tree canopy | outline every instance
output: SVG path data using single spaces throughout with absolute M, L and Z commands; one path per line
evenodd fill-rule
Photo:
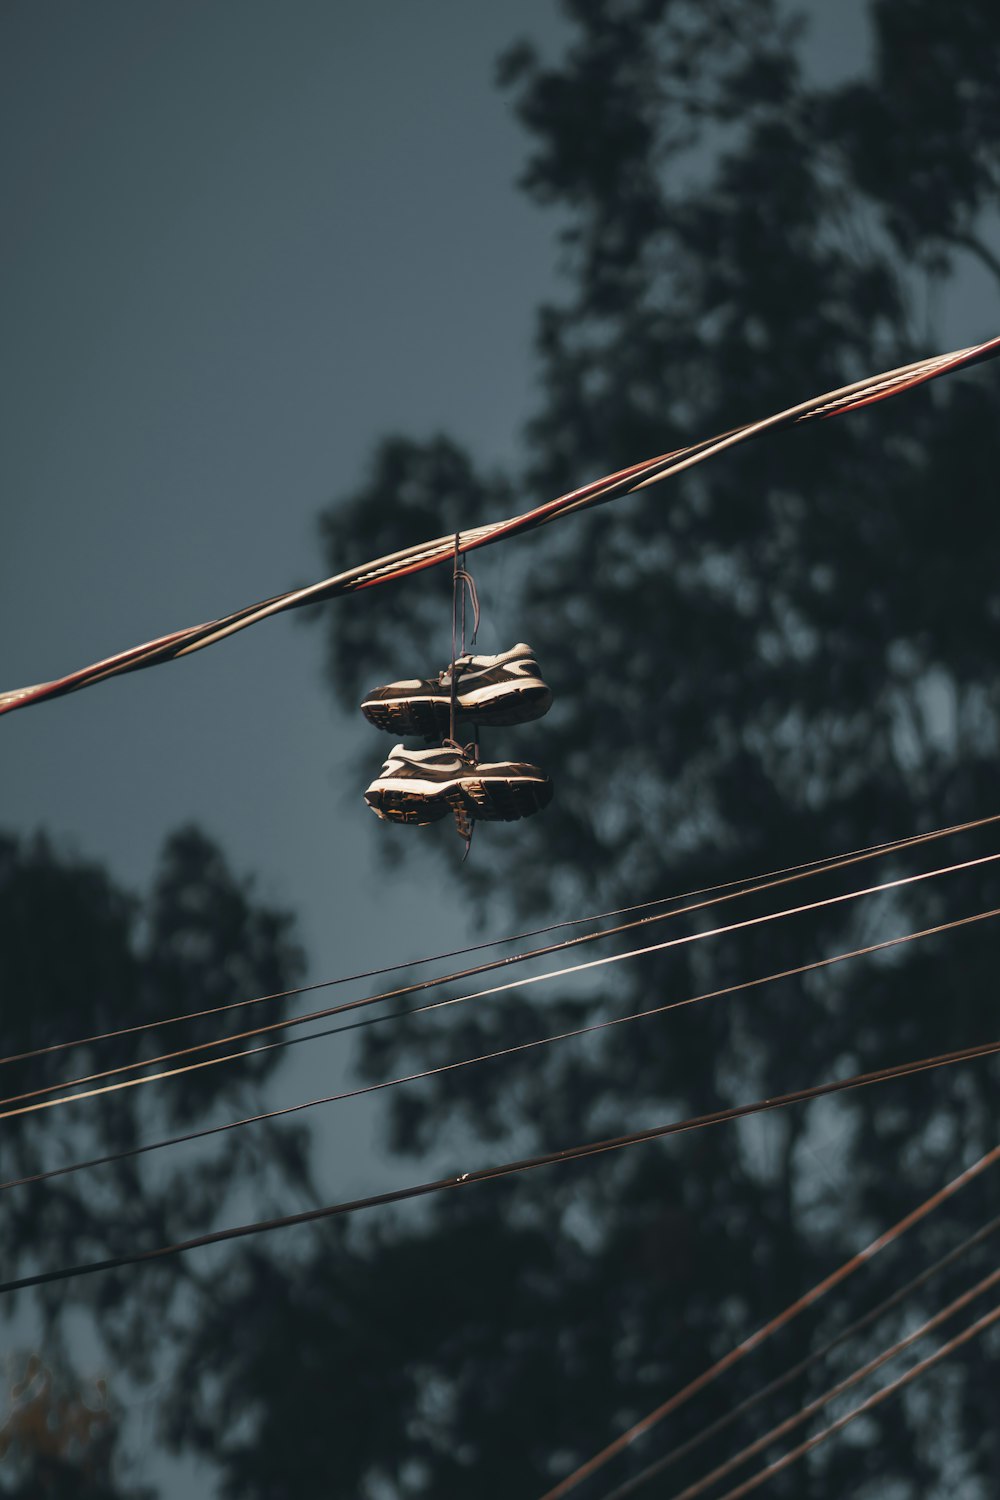
M 550 717 L 487 749 L 537 760 L 557 781 L 546 815 L 482 837 L 469 886 L 483 904 L 502 893 L 531 913 L 646 899 L 992 812 L 1000 713 L 995 666 L 998 643 L 995 374 L 986 370 L 829 425 L 746 447 L 652 491 L 518 544 L 519 584 L 503 620 L 536 647 L 558 698 Z M 387 438 L 359 492 L 330 507 L 322 522 L 330 556 L 415 541 L 429 512 L 439 531 L 496 516 L 504 485 L 542 496 L 943 346 L 931 309 L 973 256 L 1000 282 L 989 238 L 997 207 L 1000 18 L 984 3 L 953 12 L 914 0 L 880 0 L 871 7 L 872 55 L 864 75 L 821 87 L 803 65 L 803 19 L 774 0 L 567 0 L 573 37 L 556 62 L 516 45 L 498 69 L 531 141 L 522 185 L 557 225 L 565 291 L 537 316 L 539 395 L 520 474 L 488 476 L 448 438 Z M 766 1316 L 872 1228 L 900 1212 L 996 1139 L 995 1072 L 987 1065 L 922 1084 L 861 1094 L 828 1111 L 792 1111 L 760 1131 L 730 1131 L 516 1187 L 473 1206 L 448 1203 L 410 1241 L 415 1266 L 428 1254 L 453 1271 L 456 1236 L 479 1231 L 479 1254 L 462 1257 L 484 1297 L 476 1331 L 491 1351 L 480 1371 L 457 1355 L 446 1310 L 409 1356 L 435 1391 L 432 1448 L 419 1471 L 396 1471 L 399 1493 L 446 1495 L 536 1492 Z M 650 1118 L 667 1118 L 990 1035 L 996 940 L 988 928 L 614 1033 L 602 1046 L 553 1049 L 501 1071 L 452 1074 L 397 1104 L 395 1146 L 417 1150 L 458 1128 L 482 1139 L 562 1144 Z M 998 886 L 988 867 L 965 882 L 937 881 L 891 903 L 846 907 L 622 968 L 585 998 L 501 1000 L 444 1027 L 398 1027 L 368 1045 L 373 1077 L 554 1030 L 552 1013 L 614 1014 L 847 949 L 852 943 L 990 905 Z M 1000 1459 L 982 1404 L 982 1350 L 940 1381 L 940 1421 L 919 1400 L 885 1409 L 858 1444 L 818 1452 L 809 1471 L 774 1483 L 774 1493 L 923 1494 L 956 1466 L 985 1494 Z M 369 683 L 423 670 L 447 612 L 447 578 L 408 582 L 384 610 L 359 599 L 328 613 L 331 682 L 348 703 Z M 723 1407 L 797 1354 L 806 1329 L 711 1399 Z M 385 839 L 423 862 L 435 840 L 403 828 Z M 429 1424 L 420 1403 L 403 1397 L 399 1424 Z M 675 1440 L 706 1418 L 709 1402 L 674 1425 Z M 657 1451 L 655 1440 L 619 1465 L 617 1476 Z M 474 562 L 489 594 L 492 558 Z M 976 1221 L 971 1198 L 950 1224 Z
M 497 621 L 535 647 L 558 701 L 545 721 L 489 739 L 488 752 L 538 760 L 554 777 L 557 797 L 541 817 L 481 834 L 458 886 L 459 843 L 447 829 L 376 831 L 418 878 L 432 859 L 448 898 L 535 917 L 645 901 L 992 813 L 1000 732 L 996 373 L 987 367 L 841 420 L 747 446 L 664 485 L 517 543 Z M 530 140 L 522 187 L 551 216 L 562 250 L 563 293 L 537 313 L 538 402 L 517 472 L 489 473 L 451 436 L 387 435 L 357 491 L 336 498 L 321 519 L 328 557 L 373 555 L 499 515 L 515 490 L 546 498 L 595 476 L 946 345 L 932 309 L 972 259 L 1000 285 L 991 237 L 1000 193 L 1000 11 L 980 0 L 955 8 L 918 0 L 872 0 L 872 55 L 860 76 L 820 86 L 804 66 L 804 20 L 778 0 L 563 0 L 572 37 L 555 61 L 517 44 L 499 62 L 499 76 Z M 252 1499 L 535 1496 L 997 1140 L 996 1067 L 980 1062 L 815 1106 L 443 1197 L 419 1211 L 328 1228 L 278 1255 L 252 1242 L 232 1254 L 183 1325 L 164 1415 L 170 1439 L 218 1464 L 224 1494 Z M 490 1160 L 552 1148 L 991 1038 L 996 934 L 986 924 L 483 1068 L 456 1071 L 393 1093 L 391 1144 L 415 1176 L 424 1153 Z M 66 900 L 65 946 L 42 955 L 11 914 L 16 994 L 43 978 L 62 1032 L 81 988 L 152 1018 L 172 995 L 281 986 L 296 958 L 282 919 L 256 909 L 194 834 L 172 845 L 144 924 L 104 878 L 8 843 L 0 852 L 0 881 L 43 914 L 53 882 Z M 528 991 L 367 1032 L 364 1067 L 374 1081 L 744 980 L 1000 904 L 996 867 L 987 865 L 871 901 L 853 902 L 616 966 L 594 983 Z M 987 1339 L 771 1486 L 774 1496 L 993 1495 L 1000 1475 Z M 990 1188 L 968 1189 L 818 1316 L 804 1319 L 616 1462 L 590 1500 L 733 1405 L 983 1221 Z M 442 570 L 326 611 L 330 685 L 350 705 L 373 683 L 437 669 L 451 586 Z M 121 1232 L 190 1230 L 255 1148 L 234 1135 L 183 1184 L 124 1171 L 109 1182 Z M 13 1210 L 15 1234 L 61 1250 L 70 1223 L 107 1230 L 100 1203 L 68 1185 Z M 992 851 L 982 833 L 876 863 L 869 883 Z M 124 1350 L 137 1325 L 124 1281 L 108 1277 L 86 1290 Z M 109 1101 L 97 1117 L 103 1140 L 133 1140 L 129 1107 Z M 797 887 L 793 905 L 861 884 L 844 872 Z M 186 1117 L 209 1098 L 179 1084 L 163 1107 Z M 497 596 L 497 549 L 474 560 L 488 599 Z M 699 1472 L 694 1462 L 648 1490 L 668 1493 Z M 795 1405 L 829 1383 L 829 1371 L 798 1382 Z M 271 1160 L 303 1171 L 294 1136 Z M 23 1046 L 49 1035 L 26 1009 Z M 18 1170 L 42 1149 L 26 1126 Z M 891 1341 L 880 1323 L 855 1361 Z M 740 901 L 739 917 L 769 909 L 764 899 Z
M 302 957 L 290 916 L 256 900 L 250 882 L 233 874 L 217 845 L 192 826 L 167 837 L 150 892 L 144 899 L 127 893 L 98 865 L 53 846 L 49 839 L 0 836 L 0 949 L 3 953 L 4 1057 L 29 1056 L 3 1067 L 4 1099 L 218 1036 L 218 1017 L 186 1023 L 182 1039 L 166 1019 L 250 995 L 285 990 L 301 973 Z M 172 1363 L 214 1296 L 212 1281 L 180 1262 L 169 1262 L 138 1278 L 125 1273 L 62 1283 L 36 1294 L 45 1356 L 24 1359 L 0 1442 L 7 1456 L 0 1478 L 1 1494 L 101 1500 L 136 1495 L 121 1476 L 121 1388 L 154 1377 L 169 1384 Z M 304 1136 L 295 1128 L 272 1132 L 230 1131 L 193 1150 L 146 1155 L 0 1192 L 0 1234 L 8 1278 L 189 1236 L 232 1218 L 234 1194 L 248 1178 L 263 1203 L 290 1184 L 308 1186 Z M 165 1080 L 154 1089 L 132 1088 L 4 1120 L 2 1180 L 9 1182 L 92 1156 L 118 1153 L 161 1136 L 250 1112 L 280 1053 L 242 1059 L 238 1067 L 209 1068 Z M 81 1331 L 89 1326 L 92 1357 L 108 1382 L 95 1399 Z M 148 1028 L 68 1050 L 50 1050 L 74 1039 L 143 1025 Z M 26 1293 L 0 1305 L 5 1320 L 23 1309 Z

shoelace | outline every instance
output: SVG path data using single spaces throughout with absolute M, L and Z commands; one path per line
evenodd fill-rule
M 459 744 L 456 738 L 458 694 L 459 659 L 466 656 L 466 594 L 471 597 L 473 609 L 473 628 L 471 646 L 475 646 L 480 620 L 480 607 L 478 593 L 473 577 L 465 566 L 464 554 L 460 549 L 460 532 L 456 532 L 453 571 L 452 632 L 452 658 L 450 669 L 449 734 L 443 743 L 454 749 L 474 767 L 479 763 L 478 730 L 472 743 L 464 747 Z M 475 826 L 474 821 L 463 806 L 457 805 L 453 808 L 456 830 L 465 843 L 463 865 L 469 856 Z M 459 615 L 460 613 L 461 650 L 458 649 Z
M 463 865 L 469 855 L 475 825 L 474 821 L 461 803 L 456 803 L 452 808 L 456 829 L 459 835 L 465 842 L 466 847 L 462 860 Z M 443 746 L 453 750 L 473 769 L 479 764 L 480 748 L 477 740 L 464 745 L 449 737 L 443 741 Z

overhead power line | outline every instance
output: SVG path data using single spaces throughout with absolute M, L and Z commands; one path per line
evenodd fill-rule
M 719 1500 L 739 1500 L 782 1471 L 844 1428 L 856 1418 L 872 1410 L 1000 1320 L 1000 1304 L 901 1376 L 872 1395 L 859 1405 L 748 1480 L 726 1492 Z
M 1000 1214 L 909 1281 L 840 1331 L 832 1338 L 763 1386 L 759 1388 L 690 1438 L 652 1462 L 606 1495 L 605 1500 L 627 1500 L 650 1479 L 657 1476 L 724 1431 L 740 1418 L 798 1378 L 835 1349 L 877 1322 L 973 1249 L 983 1243 L 1000 1229 Z
M 238 1128 L 291 1115 L 314 1107 L 345 1101 L 407 1083 L 419 1081 L 465 1067 L 496 1060 L 552 1044 L 645 1019 L 700 1002 L 721 997 L 818 970 L 857 957 L 864 956 L 999 915 L 999 908 L 845 952 L 697 995 L 561 1033 L 502 1048 L 495 1051 L 446 1063 L 415 1073 L 381 1081 L 262 1112 L 224 1123 L 2 1182 L 0 1191 L 43 1181 L 85 1169 L 119 1162 L 159 1149 L 189 1143 Z M 328 1034 L 322 1032 L 269 1045 L 277 1048 Z M 167 1074 L 205 1066 L 200 1062 Z M 28 1106 L 26 1112 L 47 1107 L 44 1103 Z M 399 1015 L 418 1014 L 426 1006 Z M 98 1094 L 107 1091 L 99 1089 L 91 1092 Z
M 748 1444 L 721 1464 L 673 1496 L 671 1500 L 694 1500 L 746 1462 L 809 1420 L 825 1406 L 845 1393 L 891 1360 L 934 1331 L 974 1300 L 1000 1283 L 1000 1267 L 990 1272 L 979 1281 L 922 1324 L 855 1370 L 758 1438 Z
M 827 874 L 856 863 L 887 856 L 932 841 L 981 828 L 1000 821 L 1000 813 L 917 834 L 727 882 L 584 917 L 570 919 L 446 952 L 226 1003 L 51 1044 L 0 1057 L 2 1066 L 190 1021 L 199 1020 L 238 1009 L 360 981 L 427 964 L 442 962 L 503 944 L 517 942 L 567 928 L 669 905 L 675 909 L 566 940 L 388 990 L 357 1003 L 369 1005 L 458 981 L 616 935 L 649 924 L 698 911 L 748 895 L 757 894 L 802 879 Z M 678 902 L 690 902 L 696 897 L 709 897 L 693 904 L 676 906 Z
M 998 1144 L 880 1235 L 861 1251 L 845 1260 L 839 1267 L 797 1298 L 755 1332 L 653 1409 L 545 1493 L 540 1500 L 560 1500 L 638 1438 L 675 1411 L 853 1274 L 912 1227 L 1000 1160 L 1000 1148 Z
M 298 1016 L 284 1018 L 238 1032 L 157 1055 L 0 1098 L 0 1120 L 176 1076 L 196 1069 L 244 1059 L 268 1048 L 245 1048 L 191 1064 L 91 1089 L 81 1086 L 198 1053 L 229 1043 L 268 1035 L 375 1003 L 381 996 L 323 1008 Z M 693 933 L 514 980 L 465 995 L 433 1002 L 420 1010 L 440 1009 L 620 963 L 852 901 L 1000 860 L 1000 851 L 918 874 L 901 877 L 872 886 Z M 59 1090 L 75 1088 L 79 1091 L 62 1094 Z M 983 913 L 970 920 L 978 920 L 993 913 Z
M 915 362 L 867 379 L 856 381 L 755 422 L 749 423 L 695 444 L 625 468 L 514 517 L 408 547 L 360 565 L 310 586 L 288 591 L 215 620 L 165 635 L 51 681 L 0 694 L 0 715 L 87 687 L 101 680 L 171 660 L 203 648 L 271 616 L 409 576 L 452 559 L 457 550 L 466 553 L 533 530 L 568 515 L 650 486 L 746 441 L 811 420 L 823 420 L 870 405 L 953 371 L 992 359 L 1000 352 L 999 337 L 949 353 Z
M 0 1283 L 0 1295 L 128 1266 L 155 1262 L 200 1248 L 276 1230 L 424 1197 L 441 1191 L 464 1188 L 543 1167 L 565 1163 L 728 1122 L 810 1100 L 1000 1053 L 1000 1039 L 909 1062 L 898 1064 L 765 1099 L 542 1154 L 288 1215 L 226 1228 L 144 1251 L 134 1251 L 99 1260 L 37 1273 Z M 882 1246 L 877 1242 L 867 1249 L 777 1319 L 767 1331 L 779 1327 L 845 1275 Z M 913 1222 L 960 1185 L 957 1179 L 908 1217 Z M 724 1360 L 689 1387 L 675 1402 L 704 1384 L 726 1364 Z M 961 1175 L 966 1181 L 997 1155 L 999 1149 Z M 764 1330 L 740 1347 L 745 1353 L 767 1334 Z M 729 1356 L 729 1364 L 741 1356 Z

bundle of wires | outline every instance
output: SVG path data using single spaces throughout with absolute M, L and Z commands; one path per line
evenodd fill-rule
M 777 908 L 768 902 L 721 924 L 698 922 L 657 941 L 516 978 L 507 977 L 512 966 L 710 910 L 722 904 L 769 892 L 998 824 L 1000 814 L 989 814 L 966 822 L 630 907 L 560 922 L 416 961 L 437 966 L 460 956 L 582 925 L 587 929 L 554 942 L 509 953 L 297 1015 L 284 1016 L 156 1053 L 143 1047 L 141 1056 L 27 1087 L 17 1080 L 0 1094 L 0 1121 L 64 1107 L 76 1109 L 100 1096 L 163 1082 L 202 1069 L 239 1062 L 253 1053 L 456 1006 L 482 1002 L 505 993 L 568 979 L 572 975 L 623 964 L 848 902 L 853 902 L 1000 862 L 998 849 L 878 882 L 815 894 L 811 901 Z M 949 917 L 927 928 L 890 935 L 847 951 L 818 956 L 774 972 L 740 978 L 697 994 L 657 995 L 655 1004 L 438 1063 L 421 1070 L 193 1129 L 165 1139 L 135 1142 L 108 1154 L 49 1165 L 0 1182 L 0 1194 L 327 1105 L 573 1041 L 612 1028 L 642 1024 L 687 1006 L 721 1000 L 874 954 L 1000 918 L 999 907 Z M 254 1224 L 233 1226 L 168 1247 L 129 1251 L 114 1264 L 132 1264 L 226 1240 L 406 1200 L 624 1148 L 839 1093 L 998 1055 L 1000 1043 L 995 1037 L 934 1055 L 887 1065 L 684 1119 L 668 1121 L 617 1137 L 559 1147 L 535 1157 L 468 1170 L 443 1178 Z M 322 988 L 365 980 L 412 966 L 408 963 L 325 980 L 276 994 L 236 998 L 205 1009 L 120 1025 L 102 1033 L 65 1039 L 0 1057 L 0 1068 L 97 1044 L 152 1033 L 170 1024 L 200 1020 Z M 328 1029 L 289 1037 L 288 1030 L 444 986 L 449 990 L 408 1010 L 383 1012 Z M 96 1261 L 80 1267 L 59 1268 L 0 1283 L 0 1294 L 109 1268 L 110 1261 Z M 452 983 L 490 973 L 500 982 L 450 994 Z M 596 926 L 605 918 L 621 918 L 610 926 Z
M 399 579 L 453 559 L 456 549 L 469 552 L 530 531 L 568 515 L 645 488 L 746 441 L 811 420 L 823 420 L 876 403 L 952 371 L 991 359 L 1000 354 L 1000 336 L 972 346 L 903 366 L 829 392 L 771 416 L 620 470 L 514 517 L 418 544 L 360 565 L 312 585 L 283 593 L 215 620 L 168 634 L 56 679 L 30 687 L 0 693 L 0 715 L 87 687 L 104 679 L 172 660 L 203 648 L 271 616 Z

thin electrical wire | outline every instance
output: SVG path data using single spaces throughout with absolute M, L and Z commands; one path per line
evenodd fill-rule
M 932 841 L 1000 822 L 1000 813 L 941 828 L 766 872 L 580 918 L 568 919 L 512 935 L 492 939 L 450 951 L 218 1005 L 56 1043 L 0 1057 L 1 1066 L 161 1028 L 171 1024 L 203 1019 L 230 1011 L 381 976 L 406 969 L 446 961 L 503 944 L 522 941 L 572 927 L 605 920 L 721 892 L 725 894 L 645 919 L 586 934 L 580 937 L 476 965 L 428 980 L 414 983 L 369 998 L 369 1004 L 472 977 L 614 935 L 656 920 L 664 920 L 803 879 L 830 873 L 850 865 L 902 851 Z
M 993 338 L 963 349 L 921 360 L 847 385 L 757 421 L 616 472 L 509 519 L 459 532 L 460 549 L 466 552 L 536 529 L 561 517 L 651 485 L 740 443 L 811 420 L 823 420 L 870 405 L 954 370 L 990 360 L 1000 353 L 1000 338 Z M 407 576 L 444 562 L 454 550 L 454 534 L 394 552 L 309 586 L 280 594 L 224 617 L 160 637 L 54 680 L 0 694 L 0 715 L 89 686 L 98 681 L 192 653 L 271 616 Z
M 157 1055 L 0 1098 L 0 1120 L 43 1107 L 51 1107 L 179 1075 L 198 1066 L 213 1066 L 251 1056 L 262 1048 L 244 1048 L 183 1068 L 169 1069 L 102 1088 L 46 1098 L 64 1088 L 73 1088 L 231 1043 L 271 1034 L 373 1004 L 381 996 L 354 1000 L 335 1007 L 325 1007 L 299 1016 L 282 1018 L 259 1026 Z M 1000 860 L 998 852 L 826 898 L 679 937 L 492 986 L 465 996 L 447 998 L 425 1009 L 437 1009 L 484 998 L 680 947 L 889 891 Z M 26 1100 L 40 1101 L 37 1105 L 19 1109 L 6 1108 Z
M 706 1474 L 673 1496 L 670 1500 L 694 1500 L 746 1462 L 809 1420 L 827 1404 L 845 1393 L 891 1360 L 934 1331 L 976 1299 L 1000 1283 L 1000 1268 L 996 1268 L 922 1324 L 852 1372 Z
M 626 1500 L 649 1481 L 724 1431 L 740 1418 L 795 1380 L 836 1348 L 875 1323 L 1000 1229 L 1000 1215 L 998 1215 L 863 1315 L 844 1328 L 834 1337 L 744 1399 L 683 1443 L 649 1464 L 605 1496 L 605 1500 Z
M 498 1060 L 507 1056 L 660 1015 L 676 1009 L 813 972 L 847 960 L 871 954 L 1000 915 L 998 908 L 890 939 L 701 994 L 524 1043 L 515 1044 L 496 1051 L 443 1064 L 427 1070 L 374 1083 L 339 1093 L 322 1096 L 194 1131 L 0 1183 L 0 1190 L 36 1183 L 92 1167 L 117 1163 L 156 1150 L 191 1142 L 256 1123 L 272 1120 L 322 1105 L 342 1102 L 401 1084 L 413 1082 L 480 1063 Z M 256 1050 L 285 1046 L 326 1034 L 322 1032 L 277 1043 Z M 418 1014 L 428 1006 L 396 1014 L 401 1015 Z M 353 1029 L 345 1026 L 334 1031 Z
M 1000 1303 L 993 1310 L 981 1317 L 944 1345 L 895 1380 L 872 1395 L 859 1405 L 749 1479 L 725 1493 L 719 1500 L 740 1500 L 845 1427 L 856 1418 L 870 1411 L 933 1367 L 972 1339 L 978 1336 L 1000 1319 Z
M 905 1063 L 897 1064 L 749 1103 L 608 1138 L 384 1192 L 271 1219 L 226 1228 L 145 1251 L 138 1251 L 0 1282 L 1 1294 L 137 1264 L 144 1264 L 219 1243 L 423 1197 L 440 1191 L 463 1188 L 551 1165 L 561 1164 L 736 1120 L 826 1096 L 1000 1054 L 1000 1039 Z M 929 1211 L 929 1207 L 955 1188 L 952 1183 L 908 1216 L 911 1221 Z M 846 1274 L 842 1268 L 827 1279 L 827 1288 Z M 985 1159 L 962 1175 L 965 1180 L 982 1168 Z M 874 1252 L 871 1246 L 854 1259 L 860 1263 Z M 775 1324 L 793 1315 L 786 1311 Z
M 560 1500 L 656 1424 L 671 1414 L 853 1274 L 917 1223 L 1000 1160 L 1000 1148 L 998 1144 L 880 1235 L 861 1251 L 851 1256 L 836 1269 L 788 1305 L 755 1332 L 653 1409 L 545 1493 L 540 1500 Z

